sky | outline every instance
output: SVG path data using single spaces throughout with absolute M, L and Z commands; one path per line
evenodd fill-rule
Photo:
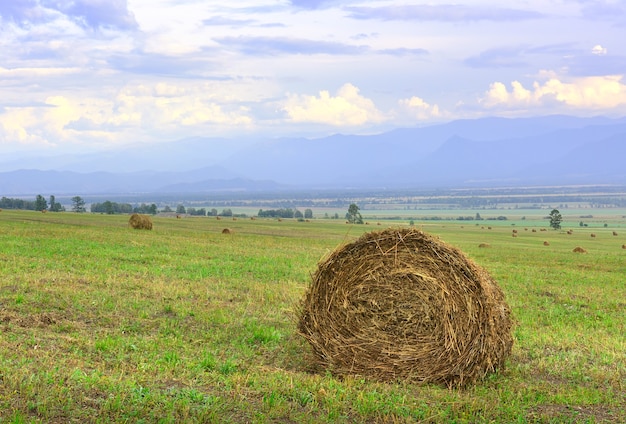
M 332 134 L 374 134 L 401 127 L 425 126 L 454 120 L 494 116 L 508 117 L 554 115 L 626 117 L 626 0 L 535 0 L 381 1 L 287 0 L 280 1 L 158 0 L 0 0 L 0 155 L 18 151 L 86 152 L 197 137 L 223 137 L 234 140 L 274 137 L 321 137 Z

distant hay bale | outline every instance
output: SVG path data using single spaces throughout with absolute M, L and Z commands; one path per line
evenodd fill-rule
M 532 229 L 531 232 L 535 233 L 536 231 L 536 229 Z
M 596 234 L 595 233 L 591 233 L 590 236 L 590 237 L 595 238 L 596 238 Z
M 578 253 L 587 253 L 587 250 L 581 247 L 578 246 L 573 249 L 573 252 Z
M 232 234 L 234 231 L 232 229 L 228 228 L 224 228 L 222 231 L 222 234 Z
M 618 236 L 618 233 L 615 231 L 613 231 L 612 234 L 614 236 Z M 0 210 L 1 212 L 1 208 Z
M 467 385 L 503 367 L 513 343 L 510 310 L 503 293 L 491 276 L 457 249 L 415 228 L 399 228 L 366 233 L 353 242 L 338 248 L 320 262 L 298 311 L 298 332 L 311 344 L 315 364 L 337 375 L 359 375 L 383 381 L 407 380 L 422 383 L 437 383 L 453 387 Z
M 572 235 L 573 234 L 572 230 L 568 230 L 567 233 L 568 235 Z
M 516 233 L 512 233 L 512 237 L 518 237 L 518 234 Z
M 152 221 L 150 217 L 146 215 L 134 213 L 130 217 L 129 221 L 129 225 L 134 229 L 139 229 L 152 230 L 153 225 Z
M 544 241 L 543 244 L 544 246 L 548 246 L 551 244 L 547 241 Z
M 512 233 L 517 234 L 518 232 L 515 228 L 514 230 L 513 228 Z
M 492 246 L 488 243 L 481 243 L 477 246 L 480 248 L 489 248 Z
M 623 244 L 622 247 L 622 249 L 626 249 L 626 244 Z

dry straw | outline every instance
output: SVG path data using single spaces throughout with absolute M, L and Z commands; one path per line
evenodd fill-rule
M 360 375 L 384 381 L 405 379 L 416 382 L 463 386 L 503 367 L 513 343 L 510 310 L 498 285 L 487 272 L 469 259 L 459 250 L 422 231 L 414 229 L 388 229 L 365 234 L 356 241 L 339 248 L 321 260 L 299 310 L 298 331 L 312 346 L 315 363 L 337 375 Z
M 129 225 L 134 229 L 139 229 L 152 230 L 152 226 L 153 226 L 151 218 L 149 216 L 135 213 L 131 215 L 129 221 Z

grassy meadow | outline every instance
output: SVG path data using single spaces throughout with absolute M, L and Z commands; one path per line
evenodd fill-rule
M 364 232 L 408 223 L 376 220 L 367 225 L 346 225 L 343 221 L 314 219 L 310 221 L 155 217 L 153 231 L 130 230 L 127 216 L 17 211 L 0 211 L 0 423 L 126 422 L 131 423 L 224 423 L 412 422 L 603 423 L 626 422 L 626 248 L 626 227 L 617 219 L 605 228 L 579 228 L 570 222 L 573 234 L 548 229 L 546 221 L 479 223 L 415 221 L 415 225 L 458 247 L 493 275 L 506 295 L 516 321 L 514 349 L 505 369 L 462 391 L 402 382 L 385 384 L 356 377 L 339 379 L 311 367 L 309 346 L 296 334 L 295 307 L 302 297 L 319 259 L 342 243 L 354 240 Z M 577 245 L 587 250 L 584 255 L 571 252 Z M 519 237 L 510 236 L 514 227 Z

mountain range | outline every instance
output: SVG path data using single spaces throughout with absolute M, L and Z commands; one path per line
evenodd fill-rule
M 43 156 L 34 154 L 0 158 L 0 196 L 44 194 L 67 195 L 147 193 L 199 193 L 257 191 L 365 189 L 410 189 L 446 187 L 479 187 L 599 184 L 626 185 L 626 118 L 613 119 L 604 117 L 584 118 L 558 115 L 532 118 L 489 118 L 461 120 L 426 127 L 398 129 L 375 135 L 334 135 L 318 139 L 288 138 L 246 140 L 200 137 L 147 145 L 138 145 L 110 151 L 76 155 Z

